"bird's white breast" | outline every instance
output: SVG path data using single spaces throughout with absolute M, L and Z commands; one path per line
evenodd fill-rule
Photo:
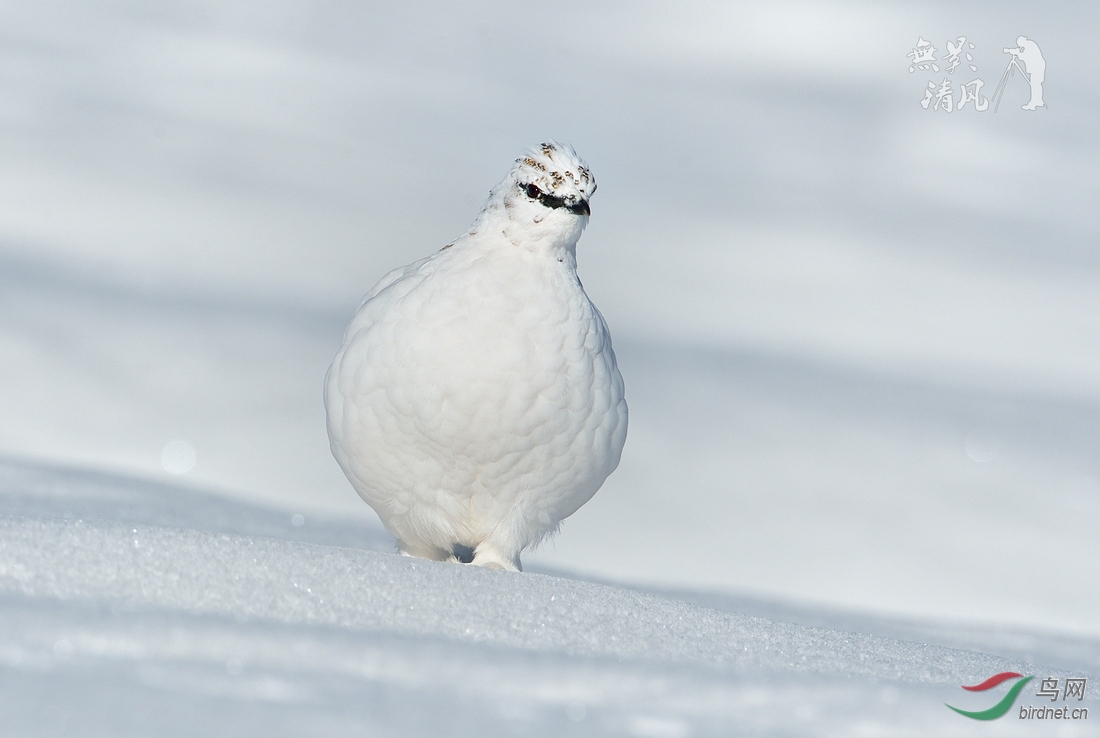
M 326 381 L 326 401 L 333 452 L 358 491 L 399 539 L 443 548 L 482 539 L 503 524 L 517 550 L 541 538 L 591 497 L 618 463 L 626 433 L 627 415 L 623 389 L 606 325 L 578 282 L 571 259 L 517 249 L 482 249 L 454 247 L 384 278 L 353 319 Z

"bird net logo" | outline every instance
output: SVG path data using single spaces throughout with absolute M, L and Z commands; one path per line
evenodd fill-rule
M 910 60 L 909 70 L 911 74 L 922 72 L 935 75 L 927 83 L 919 103 L 925 110 L 948 113 L 960 112 L 967 108 L 979 114 L 988 111 L 992 101 L 992 111 L 996 113 L 1007 94 L 1009 102 L 1028 98 L 1021 107 L 1026 111 L 1034 111 L 1046 105 L 1043 98 L 1046 62 L 1039 45 L 1028 37 L 1020 36 L 1015 40 L 1016 46 L 1002 48 L 1003 55 L 995 65 L 997 69 L 1006 64 L 991 94 L 980 75 L 964 82 L 966 78 L 980 72 L 975 59 L 976 45 L 965 36 L 947 40 L 941 49 L 920 35 L 916 44 L 907 55 Z
M 1050 698 L 1050 702 L 1058 702 L 1060 696 L 1063 704 L 1054 706 L 1045 704 L 1020 706 L 1018 716 L 1019 720 L 1080 720 L 1088 718 L 1088 707 L 1074 706 L 1074 701 L 1079 702 L 1084 700 L 1087 678 L 1067 678 L 1061 681 L 1053 676 L 1042 679 L 1035 696 L 1040 699 Z M 1013 672 L 1004 672 L 993 676 L 977 685 L 961 687 L 971 692 L 984 692 L 993 689 L 1006 682 L 1018 679 L 997 703 L 984 710 L 966 710 L 944 703 L 953 711 L 968 718 L 985 721 L 998 719 L 1011 711 L 1021 692 L 1036 677 Z

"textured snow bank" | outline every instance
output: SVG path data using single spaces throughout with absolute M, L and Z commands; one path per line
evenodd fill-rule
M 115 523 L 0 519 L 0 585 L 4 592 L 38 598 L 93 600 L 117 608 L 149 608 L 277 623 L 321 625 L 411 636 L 431 635 L 466 643 L 583 656 L 790 670 L 925 683 L 950 683 L 1010 669 L 1009 662 L 973 653 L 911 644 L 863 634 L 842 633 L 713 610 L 634 591 L 536 574 L 502 574 L 473 567 L 446 566 L 372 551 L 187 530 Z
M 945 699 L 964 706 L 977 702 L 957 688 L 1001 671 L 1067 673 L 991 655 L 746 615 L 621 588 L 541 574 L 513 574 L 407 559 L 385 552 L 387 539 L 376 530 L 299 520 L 181 489 L 8 464 L 0 474 L 0 708 L 17 735 L 342 735 L 369 729 L 375 734 L 576 734 L 660 736 L 771 734 L 965 735 L 973 726 L 941 706 Z M 1034 735 L 1033 726 L 1006 720 L 999 727 L 1011 734 Z

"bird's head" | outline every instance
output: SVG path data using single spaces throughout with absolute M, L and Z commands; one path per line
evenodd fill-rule
M 590 199 L 596 188 L 596 181 L 589 170 L 570 145 L 549 141 L 529 150 L 517 160 L 506 178 L 491 191 L 489 200 L 476 228 L 490 226 L 485 221 L 491 218 L 495 225 L 500 218 L 506 235 L 513 240 L 529 243 L 551 241 L 569 247 L 575 245 L 590 216 Z

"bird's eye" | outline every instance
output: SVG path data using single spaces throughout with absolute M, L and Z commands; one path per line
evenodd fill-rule
M 533 184 L 529 184 L 524 187 L 526 195 L 530 198 L 537 199 L 543 194 L 539 187 Z

